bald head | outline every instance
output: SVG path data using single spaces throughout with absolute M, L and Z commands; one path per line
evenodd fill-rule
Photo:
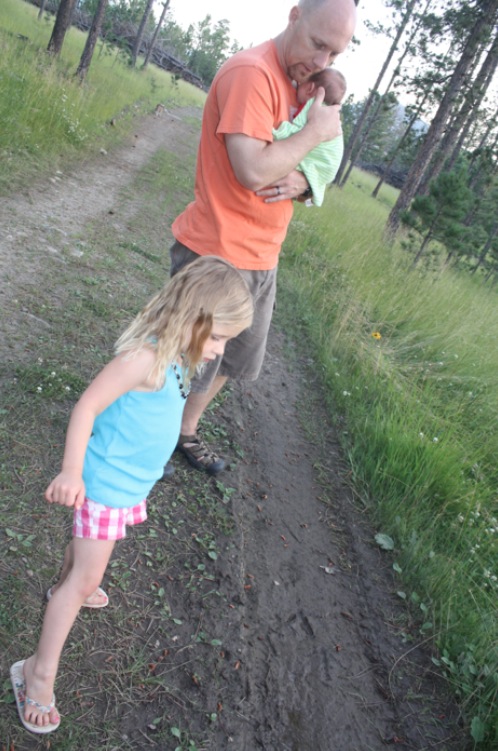
M 337 25 L 350 30 L 350 35 L 349 39 L 351 39 L 354 29 L 356 21 L 356 7 L 357 3 L 353 0 L 298 0 L 297 5 L 300 12 L 306 17 L 322 12 L 332 19 Z
M 340 5 L 342 0 L 298 0 L 297 4 L 299 8 L 305 12 L 316 9 L 324 5 Z M 358 4 L 358 0 L 346 0 L 345 5 L 349 5 L 353 7 L 353 11 Z
M 291 9 L 287 29 L 275 39 L 282 65 L 290 78 L 300 84 L 316 72 L 329 66 L 341 52 L 345 50 L 353 35 L 356 19 L 356 8 L 354 0 L 298 0 L 298 4 Z

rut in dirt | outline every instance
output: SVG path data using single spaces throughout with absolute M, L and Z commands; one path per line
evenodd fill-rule
M 245 674 L 238 711 L 243 719 L 239 724 L 236 748 L 299 751 L 379 751 L 392 744 L 403 749 L 463 749 L 458 730 L 458 714 L 446 696 L 445 686 L 433 675 L 429 654 L 411 644 L 402 643 L 401 633 L 406 626 L 406 613 L 401 612 L 392 575 L 392 560 L 374 544 L 374 532 L 355 506 L 334 428 L 330 425 L 310 358 L 298 355 L 300 345 L 273 326 L 264 368 L 258 383 L 240 386 L 223 416 L 243 447 L 247 462 L 239 464 L 234 508 L 239 538 L 237 566 L 230 565 L 225 569 L 226 588 L 242 591 L 239 625 L 233 636 L 233 646 L 241 656 Z

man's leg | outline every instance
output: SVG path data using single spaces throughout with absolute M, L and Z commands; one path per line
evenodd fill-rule
M 201 417 L 205 410 L 227 381 L 227 377 L 223 376 L 216 376 L 209 390 L 204 393 L 199 393 L 191 392 L 188 397 L 185 405 L 182 422 L 181 435 L 192 435 L 197 432 L 198 424 Z
M 192 381 L 192 389 L 185 406 L 180 438 L 177 447 L 186 457 L 191 465 L 212 475 L 218 474 L 225 466 L 225 462 L 207 446 L 197 431 L 199 420 L 207 407 L 222 387 L 228 378 L 242 378 L 251 381 L 257 378 L 263 361 L 276 292 L 276 268 L 268 271 L 255 271 L 239 270 L 249 286 L 255 303 L 255 313 L 252 326 L 227 343 L 222 361 L 217 359 L 206 366 L 203 373 Z M 170 250 L 172 276 L 188 263 L 196 259 L 198 255 L 179 242 L 175 242 Z M 175 470 L 169 461 L 165 468 L 163 479 L 170 478 Z
M 180 437 L 176 448 L 184 454 L 191 465 L 214 476 L 223 470 L 225 466 L 225 461 L 208 448 L 198 432 L 198 423 L 205 410 L 227 381 L 226 376 L 216 376 L 207 392 L 191 392 L 188 396 L 184 411 Z

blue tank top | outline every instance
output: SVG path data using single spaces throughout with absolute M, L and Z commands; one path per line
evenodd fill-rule
M 164 466 L 171 456 L 177 444 L 185 400 L 182 396 L 175 372 L 169 367 L 166 373 L 165 383 L 160 390 L 152 392 L 130 391 L 124 394 L 106 408 L 95 420 L 92 434 L 86 451 L 83 474 L 87 498 L 110 507 L 119 508 L 131 507 L 144 500 L 157 480 L 162 476 Z

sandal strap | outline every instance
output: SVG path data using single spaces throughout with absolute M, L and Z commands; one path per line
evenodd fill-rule
M 36 709 L 44 714 L 48 714 L 55 706 L 55 695 L 49 705 L 43 705 L 32 699 L 27 696 L 25 698 L 25 704 L 31 706 L 35 707 Z
M 196 434 L 191 436 L 181 435 L 180 436 L 178 443 L 190 453 L 200 462 L 204 457 L 215 461 L 219 459 L 216 453 L 210 449 L 199 434 Z

